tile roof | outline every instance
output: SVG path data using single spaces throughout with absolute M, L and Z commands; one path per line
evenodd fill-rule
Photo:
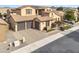
M 34 14 L 33 16 L 23 16 L 12 14 L 11 15 L 11 16 L 14 20 L 16 22 L 27 21 L 33 20 L 35 18 Z
M 7 13 L 7 10 L 10 8 L 0 8 L 0 13 Z
M 46 11 L 43 13 L 54 13 L 59 16 L 63 16 L 64 14 L 64 12 L 63 11 L 59 11 L 54 10 L 50 11 Z
M 35 17 L 40 20 L 38 21 L 50 21 L 54 19 L 52 17 L 44 16 L 42 17 Z
M 26 5 L 22 6 L 15 9 L 20 9 L 26 7 L 31 7 L 37 9 L 41 9 L 48 8 L 48 6 L 41 6 L 29 5 Z
M 0 24 L 3 25 L 7 25 L 9 24 L 2 19 L 0 19 Z
M 44 17 L 38 16 L 33 16 L 35 15 L 31 16 L 23 16 L 11 14 L 11 16 L 15 22 L 28 21 L 36 19 L 36 18 L 40 20 L 41 21 L 45 21 L 52 20 L 52 18 L 50 17 L 44 16 L 46 17 L 42 16 Z
M 59 16 L 63 16 L 65 14 L 63 13 L 65 12 L 61 11 L 52 10 L 52 12 L 53 12 Z

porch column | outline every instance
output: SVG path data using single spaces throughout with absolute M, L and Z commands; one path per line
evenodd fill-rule
M 49 24 L 51 28 L 52 22 L 53 21 L 49 21 L 50 24 Z
M 40 31 L 42 31 L 42 24 L 41 21 L 39 27 Z
M 17 33 L 17 22 L 15 25 L 15 30 Z
M 33 28 L 35 28 L 35 21 L 33 21 Z
M 37 11 L 37 15 L 39 15 L 38 10 Z
M 44 27 L 46 27 L 46 23 L 44 22 L 40 22 L 39 28 L 41 32 L 42 30 L 43 32 Z
M 25 22 L 25 29 L 27 29 L 27 22 Z

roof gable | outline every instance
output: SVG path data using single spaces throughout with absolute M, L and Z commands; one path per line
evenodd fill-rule
M 35 9 L 41 9 L 50 8 L 46 6 L 41 6 L 29 5 L 25 5 L 20 7 L 16 8 L 18 9 L 21 9 L 27 7 L 31 7 Z

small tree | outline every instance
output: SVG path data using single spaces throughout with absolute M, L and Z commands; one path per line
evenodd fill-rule
M 72 10 L 69 10 L 65 11 L 65 19 L 72 21 L 74 20 L 75 22 L 76 19 L 74 13 L 74 11 Z
M 63 11 L 63 7 L 59 7 L 55 10 L 62 11 Z

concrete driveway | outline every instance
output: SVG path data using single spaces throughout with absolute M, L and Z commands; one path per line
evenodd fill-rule
M 46 37 L 48 37 L 50 35 L 58 33 L 59 31 L 54 31 L 54 32 L 46 33 L 46 32 L 42 32 L 43 31 L 35 30 L 36 29 L 22 30 L 23 31 L 13 32 L 13 31 L 10 31 L 9 35 L 8 36 L 10 36 L 9 38 L 14 39 L 14 40 L 11 40 L 11 41 L 18 40 L 22 39 L 23 37 L 25 37 L 26 41 L 27 44 L 29 44 Z M 12 38 L 11 37 L 12 37 Z
M 63 37 L 58 39 L 58 40 L 53 41 L 53 42 L 46 45 L 40 48 L 35 51 L 32 52 L 35 53 L 79 53 L 79 30 L 76 31 L 71 33 Z
M 22 30 L 23 31 L 13 32 L 13 31 L 9 31 L 9 32 L 7 32 L 6 37 L 7 40 L 5 41 L 6 43 L 0 43 L 0 53 L 4 53 L 5 52 L 6 53 L 16 50 L 36 41 L 41 40 L 42 38 L 48 37 L 50 35 L 58 33 L 59 31 L 48 32 L 50 33 L 42 32 L 38 30 L 30 29 L 29 30 Z M 10 50 L 7 50 L 8 47 L 8 45 L 10 42 L 14 42 L 14 41 L 22 39 L 22 37 L 25 37 L 26 40 L 26 42 L 17 47 L 10 47 Z M 7 42 L 6 41 L 7 41 Z
M 24 36 L 26 40 L 27 45 L 28 44 L 41 39 L 42 38 L 46 37 L 48 34 L 45 33 L 37 30 L 30 29 L 28 30 L 24 30 L 16 32 L 12 32 L 13 36 L 18 40 L 22 39 Z

